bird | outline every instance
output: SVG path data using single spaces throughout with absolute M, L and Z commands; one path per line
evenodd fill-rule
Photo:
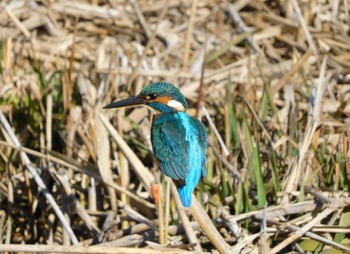
M 149 84 L 142 89 L 140 93 L 135 96 L 122 100 L 113 102 L 103 107 L 105 109 L 117 108 L 129 106 L 145 105 L 153 109 L 155 113 L 153 119 L 151 130 L 151 140 L 153 153 L 164 173 L 172 179 L 176 185 L 182 205 L 185 207 L 190 207 L 192 203 L 192 194 L 199 181 L 202 177 L 206 177 L 206 161 L 207 139 L 207 132 L 203 123 L 197 119 L 188 115 L 187 110 L 188 104 L 183 94 L 175 86 L 168 82 L 162 81 Z

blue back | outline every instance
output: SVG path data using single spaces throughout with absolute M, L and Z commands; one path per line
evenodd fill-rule
M 154 121 L 151 132 L 152 136 L 152 146 L 155 157 L 159 160 L 161 167 L 165 174 L 174 180 L 178 185 L 178 190 L 182 203 L 185 207 L 189 207 L 191 205 L 192 193 L 196 186 L 201 176 L 206 177 L 206 160 L 207 134 L 204 125 L 198 120 L 189 116 L 186 112 L 175 112 L 173 113 L 167 113 L 157 116 Z

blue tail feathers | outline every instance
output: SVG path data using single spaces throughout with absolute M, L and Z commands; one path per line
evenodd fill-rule
M 191 188 L 187 185 L 183 185 L 178 187 L 178 191 L 180 198 L 181 201 L 183 206 L 186 207 L 190 207 L 192 202 L 192 193 L 194 188 Z

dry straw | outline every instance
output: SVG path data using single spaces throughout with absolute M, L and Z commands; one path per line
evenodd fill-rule
M 209 0 L 187 2 L 175 0 L 143 1 L 40 1 L 6 0 L 1 2 L 0 26 L 0 218 L 1 252 L 112 253 L 204 252 L 271 253 L 301 252 L 320 253 L 339 251 L 349 253 L 349 171 L 350 141 L 349 137 L 350 87 L 349 1 L 255 1 L 243 0 L 214 2 Z M 177 85 L 189 101 L 189 115 L 201 117 L 209 132 L 208 175 L 196 188 L 194 205 L 189 211 L 182 208 L 170 183 L 162 184 L 160 171 L 152 156 L 149 134 L 152 117 L 147 108 L 129 109 L 115 113 L 102 111 L 102 106 L 114 99 L 135 95 L 146 83 L 165 80 Z M 162 198 L 158 204 L 154 202 L 152 188 L 155 184 L 160 186 Z

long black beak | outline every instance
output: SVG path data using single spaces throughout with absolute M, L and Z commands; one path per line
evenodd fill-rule
M 102 108 L 105 109 L 116 108 L 130 106 L 146 104 L 146 101 L 144 99 L 137 97 L 139 96 L 135 96 L 123 100 L 112 102 L 112 103 L 105 106 Z

